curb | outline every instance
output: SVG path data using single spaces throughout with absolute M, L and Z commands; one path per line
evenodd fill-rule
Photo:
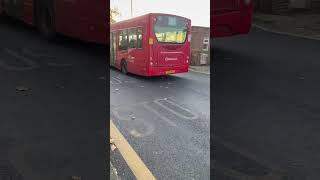
M 190 71 L 202 74 L 209 75 L 212 73 L 203 72 L 194 70 L 194 69 L 189 68 L 189 72 Z
M 156 179 L 152 173 L 136 152 L 117 128 L 114 123 L 110 119 L 110 141 L 112 138 L 112 144 L 116 146 L 117 150 L 118 150 L 132 172 L 135 176 L 137 180 L 156 180 Z
M 288 33 L 279 31 L 273 30 L 269 28 L 264 27 L 260 25 L 255 24 L 251 24 L 254 25 L 252 26 L 258 28 L 264 31 L 273 33 L 282 35 L 291 36 L 299 38 L 302 38 L 312 40 L 319 40 L 320 42 L 320 38 L 311 37 L 311 36 L 300 35 L 292 33 Z

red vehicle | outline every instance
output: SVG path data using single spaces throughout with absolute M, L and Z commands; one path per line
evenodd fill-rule
M 144 76 L 158 76 L 170 74 L 188 72 L 190 51 L 191 31 L 191 20 L 183 17 L 167 14 L 151 13 L 128 20 L 112 24 L 111 23 L 110 36 L 110 65 L 119 69 L 124 73 L 130 72 L 131 73 Z
M 212 2 L 211 15 L 212 13 L 211 26 L 212 26 L 211 31 L 211 35 L 213 38 L 220 37 L 230 36 L 242 34 L 248 34 L 251 28 L 253 12 L 253 0 L 213 0 Z
M 61 0 L 0 0 L 0 12 L 21 20 L 27 24 L 37 27 L 46 38 L 53 39 L 57 33 L 58 33 L 86 41 L 105 44 L 107 43 L 107 37 L 106 33 L 107 29 L 107 1 L 93 1 Z

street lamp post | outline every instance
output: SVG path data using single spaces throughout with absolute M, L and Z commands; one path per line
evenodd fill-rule
M 130 2 L 131 6 L 131 18 L 132 16 L 132 0 L 130 0 L 131 4 Z
M 133 7 L 132 2 L 132 0 L 131 0 L 131 19 L 132 17 L 133 8 L 132 7 Z

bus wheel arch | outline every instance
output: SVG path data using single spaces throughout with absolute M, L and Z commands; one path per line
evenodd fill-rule
M 40 4 L 39 0 L 37 6 L 36 4 L 37 9 L 37 11 L 36 9 L 37 15 L 36 24 L 39 30 L 46 39 L 51 41 L 55 39 L 56 38 L 56 34 L 55 21 L 54 14 L 53 3 L 50 1 L 42 1 Z
M 127 65 L 127 61 L 124 59 L 122 59 L 120 65 L 120 69 L 123 74 L 127 74 L 128 72 Z

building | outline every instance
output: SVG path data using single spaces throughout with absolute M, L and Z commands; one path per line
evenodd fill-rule
M 255 9 L 262 12 L 266 13 L 279 14 L 288 12 L 294 9 L 307 10 L 313 10 L 320 9 L 320 0 L 256 0 L 255 3 Z
M 192 26 L 191 48 L 191 52 L 190 65 L 198 66 L 201 65 L 209 65 L 210 63 L 210 28 L 208 27 Z

